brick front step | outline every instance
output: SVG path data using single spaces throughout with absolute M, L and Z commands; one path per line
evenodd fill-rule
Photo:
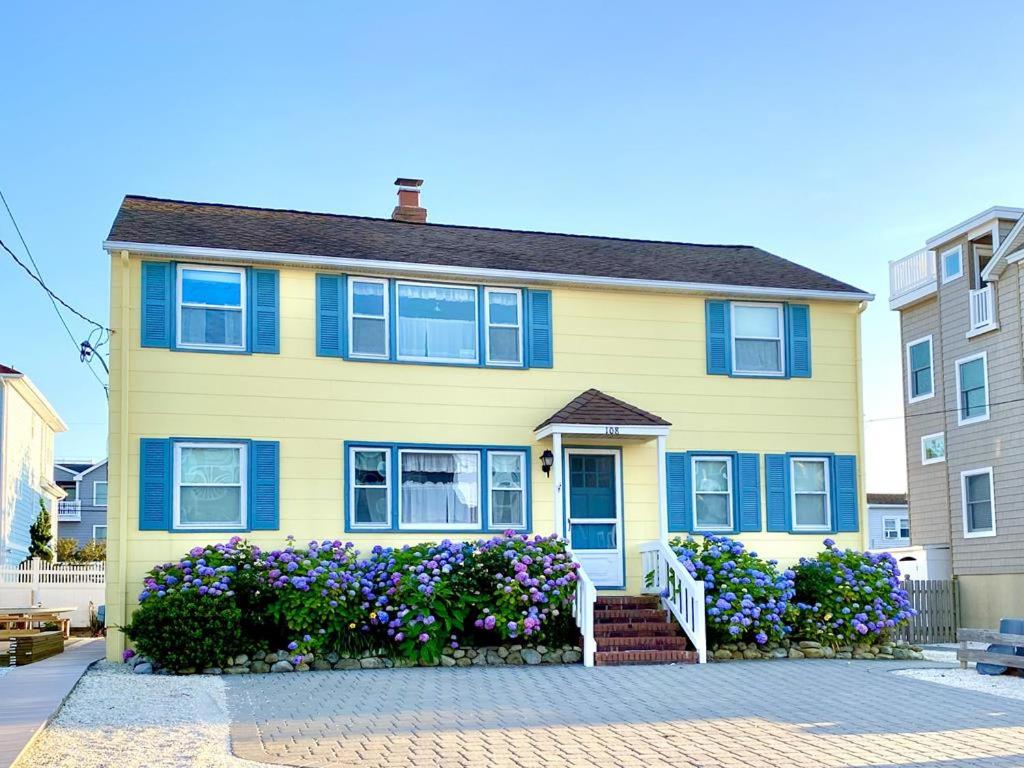
M 698 663 L 698 657 L 697 652 L 673 650 L 630 650 L 628 651 L 619 651 L 599 652 L 595 654 L 595 666 L 683 663 Z
M 647 636 L 625 637 L 613 637 L 599 636 L 595 638 L 598 651 L 665 650 L 687 650 L 688 643 L 686 637 L 675 635 L 677 636 Z
M 662 621 L 661 623 L 653 622 L 631 623 L 627 622 L 595 623 L 594 628 L 595 637 L 600 636 L 630 636 L 674 635 L 678 634 L 678 625 Z
M 594 611 L 595 621 L 599 623 L 627 623 L 666 622 L 666 613 L 660 610 L 652 609 L 634 609 L 628 610 L 607 609 Z
M 654 609 L 658 607 L 660 603 L 660 598 L 656 596 L 644 596 L 602 596 L 598 597 L 594 607 L 596 611 L 606 610 L 631 609 Z

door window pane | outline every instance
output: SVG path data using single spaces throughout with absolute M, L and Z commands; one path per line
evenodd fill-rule
M 480 458 L 477 452 L 435 452 L 401 451 L 401 525 L 428 527 L 432 525 L 459 527 L 479 526 L 479 502 Z
M 477 290 L 473 288 L 399 283 L 398 288 L 398 355 L 402 359 L 477 362 Z
M 571 524 L 572 546 L 575 549 L 617 549 L 617 534 L 615 524 Z

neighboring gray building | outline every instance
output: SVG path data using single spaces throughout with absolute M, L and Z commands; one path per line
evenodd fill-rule
M 58 503 L 58 538 L 75 538 L 81 546 L 92 540 L 105 540 L 107 531 L 107 459 L 96 462 L 89 460 L 65 460 L 54 462 L 54 481 L 67 493 L 67 497 Z
M 995 206 L 927 240 L 923 249 L 890 263 L 890 308 L 900 311 L 911 537 L 915 546 L 949 548 L 952 571 L 960 583 L 963 625 L 995 628 L 1002 616 L 1024 616 L 1024 386 L 1024 358 L 1021 327 L 1024 245 L 1024 210 Z
M 867 493 L 869 550 L 884 550 L 911 546 L 909 515 L 906 494 L 887 494 Z

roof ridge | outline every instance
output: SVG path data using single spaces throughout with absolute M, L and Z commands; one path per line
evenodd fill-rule
M 712 248 L 750 249 L 770 253 L 754 245 L 744 244 L 701 243 L 675 240 L 635 238 L 607 235 L 594 235 L 566 232 L 495 227 L 434 222 L 415 223 L 415 227 L 425 227 L 503 232 L 519 234 L 552 236 L 593 240 L 599 240 Z M 136 200 L 257 212 L 290 214 L 306 216 L 363 220 L 408 226 L 409 222 L 396 221 L 390 218 L 293 209 L 186 200 L 139 195 L 125 195 L 124 200 Z

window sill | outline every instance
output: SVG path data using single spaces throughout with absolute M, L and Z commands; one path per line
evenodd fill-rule
M 993 530 L 989 531 L 983 531 L 967 533 L 964 533 L 964 539 L 991 538 L 996 536 L 996 532 Z
M 1000 328 L 999 323 L 994 323 L 969 330 L 965 335 L 967 339 L 972 339 L 983 335 Z
M 975 417 L 967 419 L 961 420 L 958 419 L 958 427 L 968 426 L 979 423 L 987 422 L 990 418 L 989 414 L 986 413 L 986 415 L 979 417 Z

